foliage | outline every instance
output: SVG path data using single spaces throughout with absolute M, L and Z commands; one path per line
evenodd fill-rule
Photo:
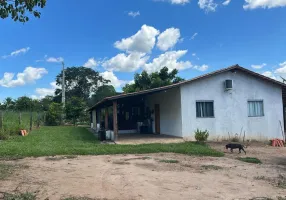
M 184 79 L 181 78 L 177 76 L 178 72 L 179 71 L 175 69 L 169 72 L 169 68 L 165 67 L 158 72 L 154 72 L 150 74 L 149 75 L 146 71 L 142 71 L 141 74 L 137 73 L 134 76 L 134 84 L 126 84 L 123 88 L 124 93 L 129 93 L 143 90 L 155 88 L 163 86 L 169 85 L 183 81 Z
M 48 112 L 46 114 L 46 119 L 45 121 L 46 125 L 60 125 L 62 121 L 62 119 L 63 109 L 62 104 L 58 103 L 54 103 L 54 102 L 50 104 Z
M 198 129 L 195 131 L 195 137 L 196 141 L 201 142 L 206 141 L 207 140 L 209 136 L 209 132 L 207 130 L 203 131 Z
M 83 67 L 68 67 L 65 71 L 65 79 L 66 99 L 72 98 L 74 96 L 84 99 L 85 102 L 88 102 L 88 99 L 91 93 L 95 93 L 97 90 L 99 85 L 105 84 L 111 81 L 106 80 L 101 76 L 100 76 L 99 72 L 92 70 L 94 69 Z M 56 83 L 58 86 L 62 86 L 62 72 L 56 76 Z M 62 90 L 57 88 L 55 93 L 57 96 L 57 101 L 60 102 L 61 94 Z
M 113 96 L 117 94 L 115 88 L 113 86 L 109 85 L 105 85 L 98 87 L 98 88 L 95 94 L 93 95 L 92 96 L 89 101 L 89 106 L 92 106 L 100 101 L 106 97 Z
M 40 129 L 33 130 L 27 137 L 18 137 L 12 140 L 2 141 L 0 151 L 0 159 L 2 157 L 6 158 L 18 156 L 33 156 L 38 157 L 43 156 L 66 155 L 95 155 L 118 154 L 139 154 L 152 153 L 169 152 L 201 156 L 223 156 L 224 154 L 208 147 L 207 145 L 203 145 L 191 142 L 168 144 L 151 144 L 129 145 L 109 145 L 101 144 L 96 137 L 85 128 L 81 127 L 65 126 L 67 127 L 57 126 L 50 127 L 43 127 Z
M 76 97 L 72 97 L 72 98 L 68 100 L 65 107 L 66 119 L 71 120 L 72 120 L 74 125 L 76 124 L 76 122 L 79 118 L 80 117 L 86 115 L 85 108 L 86 110 L 86 104 L 83 99 Z
M 37 18 L 40 18 L 41 14 L 40 12 L 35 9 L 38 8 L 44 8 L 46 4 L 46 0 L 0 0 L 0 17 L 3 19 L 10 17 L 15 21 L 23 22 L 27 22 L 29 19 L 29 18 L 26 14 L 26 12 L 28 12 Z
M 48 111 L 49 109 L 50 104 L 53 102 L 53 96 L 47 96 L 43 98 L 40 100 L 41 109 L 44 111 Z
M 242 158 L 243 157 L 237 159 L 244 162 L 252 163 L 261 164 L 262 163 L 259 159 L 252 157 L 246 157 Z

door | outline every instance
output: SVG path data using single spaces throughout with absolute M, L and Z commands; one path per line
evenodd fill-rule
M 156 134 L 160 134 L 160 106 L 159 104 L 155 104 L 155 132 Z

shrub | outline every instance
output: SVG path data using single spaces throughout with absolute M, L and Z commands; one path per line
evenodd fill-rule
M 206 141 L 207 140 L 209 136 L 209 132 L 207 130 L 203 131 L 202 131 L 198 129 L 195 131 L 195 137 L 196 141 L 201 142 Z
M 46 125 L 51 125 L 51 126 L 55 125 L 59 125 L 61 124 L 61 120 L 63 112 L 62 104 L 58 103 L 51 103 L 49 107 L 49 109 L 46 115 L 46 122 L 45 120 Z

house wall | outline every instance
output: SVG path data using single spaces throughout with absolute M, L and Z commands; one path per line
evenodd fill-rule
M 160 106 L 160 128 L 161 134 L 163 134 L 175 136 L 182 137 L 182 131 L 181 104 L 180 87 L 168 90 L 153 94 L 146 97 L 146 106 L 147 106 L 152 110 L 156 109 L 155 108 L 155 104 L 159 104 Z M 155 132 L 155 114 L 152 114 L 153 124 L 153 132 Z
M 227 72 L 206 78 L 187 84 L 181 85 L 181 92 L 182 128 L 183 137 L 194 139 L 194 132 L 197 128 L 203 130 L 207 129 L 210 134 L 210 139 L 219 139 L 228 138 L 228 132 L 233 137 L 236 133 L 239 135 L 245 131 L 246 135 L 246 139 L 252 139 L 263 140 L 271 138 L 281 138 L 282 136 L 279 121 L 281 121 L 283 128 L 283 115 L 282 92 L 281 87 L 269 82 L 257 78 L 237 70 L 235 73 L 231 72 Z M 196 118 L 196 100 L 214 100 L 214 118 Z M 263 100 L 264 104 L 264 117 L 248 117 L 248 100 Z M 225 91 L 224 86 L 224 81 L 227 79 L 233 79 L 233 89 L 229 91 Z

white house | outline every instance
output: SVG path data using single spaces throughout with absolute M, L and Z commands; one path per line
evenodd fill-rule
M 284 131 L 284 106 L 286 102 L 284 98 L 286 85 L 280 82 L 236 65 L 175 84 L 148 90 L 127 94 L 123 94 L 106 98 L 91 108 L 92 118 L 92 128 L 96 128 L 101 121 L 107 130 L 112 130 L 115 141 L 121 134 L 128 133 L 150 133 L 163 134 L 186 138 L 193 139 L 195 130 L 197 129 L 209 131 L 210 135 L 209 139 L 221 139 L 235 136 L 235 134 L 241 135 L 245 133 L 247 139 L 263 140 L 273 138 L 282 138 L 282 131 Z

